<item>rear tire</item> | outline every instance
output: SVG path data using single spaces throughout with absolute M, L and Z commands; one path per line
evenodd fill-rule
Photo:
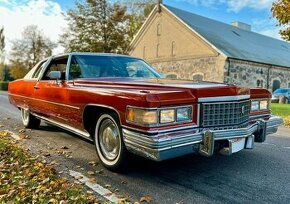
M 41 120 L 30 114 L 32 113 L 28 112 L 30 111 L 26 109 L 21 109 L 21 116 L 23 124 L 26 128 L 37 129 L 39 128 L 41 121 Z
M 102 114 L 98 120 L 96 126 L 94 136 L 94 140 L 98 156 L 102 164 L 107 168 L 113 171 L 118 172 L 125 170 L 127 163 L 127 151 L 123 139 L 120 123 L 116 114 L 112 113 L 113 114 Z

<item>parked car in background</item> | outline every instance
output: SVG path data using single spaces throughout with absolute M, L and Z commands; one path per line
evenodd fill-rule
M 28 128 L 38 128 L 41 120 L 45 121 L 82 136 L 94 142 L 98 156 L 103 165 L 112 170 L 119 170 L 125 167 L 131 152 L 135 154 L 157 161 L 168 159 L 196 152 L 206 156 L 212 156 L 216 151 L 229 155 L 244 149 L 252 149 L 254 142 L 264 142 L 268 134 L 275 133 L 283 121 L 280 117 L 271 115 L 270 104 L 271 94 L 268 90 L 257 88 L 251 89 L 230 84 L 207 82 L 196 83 L 189 81 L 164 79 L 142 59 L 127 56 L 111 54 L 81 53 L 70 53 L 51 57 L 40 62 L 22 79 L 14 81 L 9 84 L 9 101 L 21 110 L 21 115 L 24 126 Z
M 290 88 L 280 88 L 276 90 L 275 90 L 272 95 L 272 102 L 277 102 L 279 101 L 279 97 L 284 96 L 285 98 L 285 102 L 286 104 L 290 103 Z

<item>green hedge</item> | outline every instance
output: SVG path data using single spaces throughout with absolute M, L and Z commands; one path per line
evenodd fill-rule
M 2 90 L 7 91 L 8 89 L 8 83 L 10 82 L 4 81 L 0 81 L 0 90 Z

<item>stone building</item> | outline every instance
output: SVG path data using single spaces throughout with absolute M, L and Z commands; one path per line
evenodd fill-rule
M 176 78 L 194 80 L 194 81 L 203 80 L 232 83 L 249 87 L 263 87 L 272 91 L 280 87 L 290 87 L 290 43 L 262 35 L 251 31 L 250 26 L 244 23 L 236 22 L 230 25 L 175 8 L 161 4 L 157 4 L 131 43 L 130 50 L 131 55 L 143 58 L 147 61 L 160 72 L 164 74 L 169 78 Z

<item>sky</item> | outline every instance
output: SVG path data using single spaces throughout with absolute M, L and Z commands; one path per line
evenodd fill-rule
M 24 27 L 33 24 L 38 26 L 42 30 L 45 35 L 55 42 L 57 42 L 60 35 L 66 27 L 66 22 L 62 14 L 64 13 L 70 8 L 74 8 L 74 0 L 0 0 L 0 27 L 4 25 L 6 41 L 6 53 L 9 53 L 12 41 L 21 37 L 21 33 Z M 251 25 L 253 31 L 276 38 L 281 39 L 279 35 L 279 29 L 276 25 L 276 20 L 271 17 L 271 6 L 274 0 L 163 0 L 164 4 L 178 8 L 210 18 L 226 23 L 230 24 L 235 21 L 243 22 Z M 62 47 L 57 47 L 54 51 L 55 54 L 59 53 L 63 51 Z

